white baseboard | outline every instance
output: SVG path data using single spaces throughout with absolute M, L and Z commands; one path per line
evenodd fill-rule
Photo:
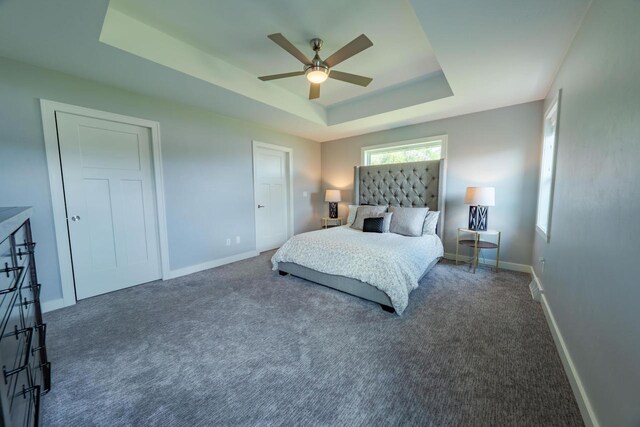
M 164 280 L 171 279 L 213 268 L 254 257 L 259 255 L 259 252 L 255 251 L 251 251 L 245 252 L 227 257 L 214 260 L 199 264 L 170 271 Z
M 45 313 L 59 309 L 65 307 L 64 301 L 63 298 L 59 298 L 54 300 L 46 301 L 42 301 L 41 304 L 41 308 L 43 313 Z
M 540 297 L 543 310 L 551 331 L 555 343 L 559 353 L 566 373 L 584 421 L 587 427 L 599 427 L 595 413 L 576 369 L 568 349 L 556 322 L 545 295 L 542 293 Z
M 514 271 L 530 273 L 532 269 L 530 265 L 521 264 L 509 262 L 499 261 L 499 268 Z M 495 259 L 485 259 L 484 261 L 480 259 L 478 264 L 491 267 L 495 267 Z M 444 258 L 455 261 L 457 255 L 449 253 L 445 253 Z M 460 261 L 469 259 L 469 257 L 465 255 L 459 255 L 459 259 Z
M 543 287 L 533 268 L 530 271 L 533 277 L 530 287 L 533 299 L 541 303 L 542 308 L 564 368 L 566 374 L 568 378 L 575 398 L 586 426 L 589 427 L 599 427 L 599 423 L 584 387 L 576 369 L 568 349 L 546 298 Z
M 254 257 L 259 255 L 259 252 L 255 251 L 246 252 L 223 258 L 192 266 L 174 270 L 171 270 L 167 276 L 162 279 L 166 280 L 179 277 L 231 263 Z M 65 304 L 63 297 L 48 301 L 42 301 L 41 304 L 42 312 L 45 313 L 76 304 L 74 300 L 71 304 Z

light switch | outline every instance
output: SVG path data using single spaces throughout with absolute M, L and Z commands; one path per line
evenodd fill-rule
M 306 198 L 308 197 L 308 193 L 307 191 L 303 191 L 303 197 Z

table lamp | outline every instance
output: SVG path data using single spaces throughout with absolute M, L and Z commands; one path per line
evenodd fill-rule
M 333 219 L 338 217 L 338 204 L 341 200 L 340 190 L 326 190 L 325 195 L 325 202 L 329 202 L 329 217 Z
M 485 231 L 487 230 L 488 215 L 488 206 L 495 206 L 495 187 L 467 187 L 464 199 L 464 203 L 470 205 L 469 212 L 469 220 L 468 227 L 470 230 Z

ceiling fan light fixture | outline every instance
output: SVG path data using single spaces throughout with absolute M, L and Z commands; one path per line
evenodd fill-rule
M 322 83 L 326 81 L 329 75 L 329 69 L 325 67 L 317 66 L 311 66 L 306 71 L 306 76 L 307 80 L 311 83 L 318 84 Z
M 305 75 L 310 84 L 309 97 L 310 100 L 317 99 L 320 95 L 320 84 L 325 82 L 330 77 L 348 83 L 365 87 L 369 85 L 373 79 L 371 78 L 338 71 L 331 72 L 331 68 L 350 58 L 368 48 L 374 45 L 363 33 L 348 43 L 323 61 L 320 57 L 319 53 L 323 46 L 323 42 L 320 38 L 315 38 L 310 41 L 311 47 L 315 53 L 313 59 L 310 59 L 297 48 L 280 33 L 268 34 L 268 38 L 301 62 L 305 67 L 300 71 L 263 76 L 257 77 L 263 81 L 267 81 Z

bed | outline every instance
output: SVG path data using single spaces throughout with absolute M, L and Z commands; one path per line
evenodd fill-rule
M 444 227 L 444 196 L 446 164 L 444 160 L 359 167 L 354 168 L 354 204 L 411 207 L 428 207 L 430 211 L 440 211 L 436 232 L 418 237 L 409 237 L 391 233 L 367 233 L 345 226 L 299 234 L 288 240 L 272 257 L 273 269 L 279 271 L 281 275 L 289 274 L 342 291 L 379 304 L 387 311 L 402 314 L 408 304 L 411 291 L 417 287 L 420 280 L 443 257 L 442 234 Z

